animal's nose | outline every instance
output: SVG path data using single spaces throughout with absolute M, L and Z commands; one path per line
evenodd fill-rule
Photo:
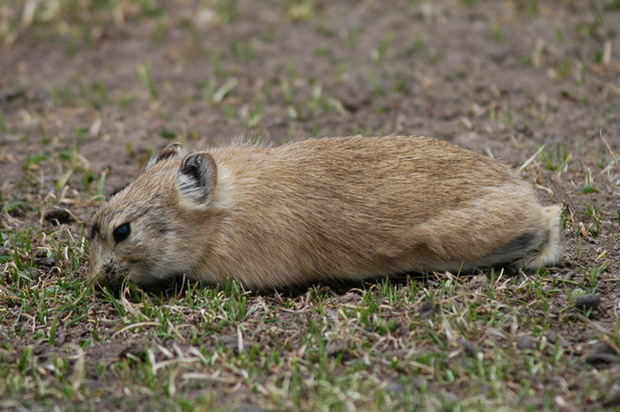
M 108 276 L 115 276 L 119 274 L 118 268 L 114 263 L 110 261 L 110 262 L 104 264 L 102 268 L 105 275 Z
M 116 296 L 118 296 L 122 287 L 124 277 L 120 271 L 118 266 L 111 260 L 108 262 L 103 264 L 100 270 L 92 274 L 91 278 L 93 281 L 97 290 L 102 292 L 105 288 Z

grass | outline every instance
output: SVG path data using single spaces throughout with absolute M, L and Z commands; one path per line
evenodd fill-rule
M 475 0 L 427 5 L 410 2 L 397 11 L 376 9 L 378 2 L 351 3 L 350 21 L 342 18 L 338 3 L 308 1 L 225 1 L 167 2 L 154 0 L 8 1 L 0 5 L 0 42 L 9 62 L 20 54 L 20 70 L 0 82 L 0 173 L 7 177 L 0 187 L 0 409 L 235 410 L 254 407 L 269 410 L 598 410 L 620 390 L 617 363 L 589 363 L 594 343 L 605 343 L 615 352 L 620 345 L 620 325 L 614 305 L 618 298 L 618 164 L 616 77 L 613 23 L 618 1 L 604 3 L 604 13 L 567 12 L 566 22 L 551 19 L 548 6 L 538 1 L 508 1 L 498 12 L 493 3 Z M 97 290 L 84 279 L 88 268 L 87 221 L 108 192 L 130 178 L 159 145 L 178 140 L 208 148 L 221 135 L 283 140 L 312 135 L 429 132 L 497 154 L 506 163 L 523 166 L 520 173 L 537 187 L 547 203 L 564 203 L 562 222 L 567 249 L 563 265 L 528 274 L 489 270 L 468 275 L 436 273 L 350 284 L 320 284 L 288 291 L 254 293 L 231 281 L 221 289 L 192 285 L 165 295 L 147 294 L 127 284 L 119 296 Z M 444 21 L 470 24 L 472 19 L 485 24 L 465 37 L 481 42 L 479 51 L 465 47 Z M 78 220 L 58 227 L 43 219 L 45 211 L 60 207 L 69 208 Z M 28 60 L 30 47 L 46 40 L 62 60 Z M 576 309 L 575 300 L 594 293 L 602 297 L 599 309 Z M 518 85 L 523 69 L 538 82 L 529 89 Z M 110 48 L 105 60 L 89 60 L 104 47 Z M 128 49 L 116 48 L 127 37 L 134 41 Z M 537 32 L 532 39 L 520 27 Z
M 3 344 L 0 351 L 0 396 L 30 409 L 78 402 L 86 408 L 94 407 L 99 398 L 116 399 L 116 407 L 127 408 L 142 402 L 180 410 L 217 409 L 231 388 L 241 388 L 265 407 L 296 410 L 403 409 L 427 408 L 481 410 L 496 406 L 555 407 L 559 399 L 597 399 L 603 396 L 598 381 L 614 384 L 604 370 L 595 383 L 589 370 L 582 367 L 580 359 L 570 355 L 566 343 L 551 332 L 558 321 L 569 325 L 582 323 L 572 309 L 556 304 L 561 296 L 569 296 L 576 288 L 588 293 L 595 292 L 609 266 L 608 262 L 584 270 L 584 282 L 563 282 L 544 271 L 528 276 L 508 276 L 501 271 L 462 277 L 445 274 L 395 281 L 385 279 L 341 290 L 318 285 L 296 295 L 252 294 L 231 281 L 221 290 L 194 286 L 171 297 L 148 296 L 128 285 L 120 297 L 96 293 L 91 286 L 85 287 L 81 269 L 88 251 L 83 237 L 73 236 L 64 226 L 44 236 L 30 229 L 18 229 L 4 234 L 2 297 L 3 342 L 21 342 L 15 346 Z M 574 381 L 593 382 L 576 390 L 546 389 L 545 381 L 557 375 L 567 375 Z M 522 351 L 515 344 L 522 333 L 530 334 L 536 346 Z M 618 321 L 614 332 L 593 331 L 592 338 L 618 340 Z M 455 385 L 464 388 L 459 399 L 450 394 Z

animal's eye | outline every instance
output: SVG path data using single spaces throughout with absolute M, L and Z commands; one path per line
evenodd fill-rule
M 130 225 L 129 223 L 125 223 L 120 225 L 113 230 L 113 236 L 114 240 L 118 243 L 126 239 L 127 239 L 131 232 Z

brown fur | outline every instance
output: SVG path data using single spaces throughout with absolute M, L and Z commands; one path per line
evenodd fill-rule
M 379 138 L 350 137 L 306 140 L 274 148 L 249 146 L 223 147 L 193 156 L 184 156 L 178 145 L 170 145 L 128 186 L 105 204 L 95 217 L 91 245 L 91 277 L 107 282 L 126 274 L 133 282 L 144 284 L 178 273 L 193 279 L 220 283 L 230 276 L 250 288 L 276 287 L 324 279 L 358 279 L 411 271 L 455 271 L 516 262 L 523 266 L 536 268 L 557 262 L 560 256 L 559 206 L 541 206 L 531 187 L 503 165 L 485 157 L 439 140 L 421 137 L 391 137 Z M 115 242 L 112 235 L 113 228 L 130 221 L 131 234 L 126 240 Z M 196 187 L 194 178 L 203 178 Z

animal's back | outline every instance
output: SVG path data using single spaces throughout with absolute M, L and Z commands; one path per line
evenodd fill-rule
M 235 189 L 249 196 L 246 200 L 254 204 L 262 202 L 272 205 L 275 199 L 285 204 L 293 204 L 301 208 L 317 208 L 366 215 L 370 219 L 390 220 L 405 215 L 416 223 L 427 219 L 443 209 L 453 209 L 463 202 L 479 196 L 481 188 L 495 187 L 509 183 L 522 184 L 507 168 L 485 157 L 439 140 L 421 137 L 398 137 L 380 138 L 357 137 L 306 140 L 270 149 L 257 150 L 253 147 L 223 148 L 210 152 L 223 168 L 229 165 L 239 182 Z M 245 190 L 252 187 L 256 190 Z
M 219 168 L 229 168 L 233 178 L 234 206 L 227 220 L 227 234 L 212 250 L 217 253 L 204 259 L 206 272 L 220 273 L 234 261 L 241 270 L 246 284 L 264 284 L 266 279 L 276 285 L 289 281 L 292 275 L 299 281 L 323 277 L 360 278 L 397 272 L 430 269 L 438 270 L 466 268 L 489 259 L 495 250 L 527 232 L 522 223 L 531 221 L 531 190 L 505 167 L 485 157 L 438 140 L 418 137 L 367 138 L 366 137 L 307 140 L 271 149 L 229 148 L 212 151 Z M 506 196 L 513 197 L 514 208 L 506 204 Z

